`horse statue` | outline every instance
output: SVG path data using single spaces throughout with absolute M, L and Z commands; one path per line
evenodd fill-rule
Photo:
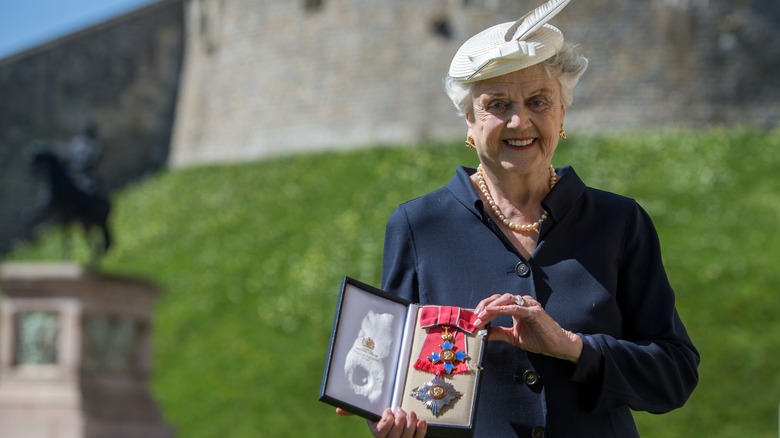
M 112 242 L 108 221 L 111 206 L 109 200 L 93 188 L 85 189 L 77 184 L 60 157 L 44 144 L 37 142 L 32 145 L 29 157 L 32 173 L 39 183 L 39 190 L 35 208 L 29 224 L 30 228 L 34 228 L 44 223 L 53 223 L 67 228 L 74 224 L 80 224 L 91 250 L 89 265 L 94 267 L 109 248 Z M 63 233 L 63 253 L 66 258 L 70 256 L 70 251 L 67 233 Z M 94 235 L 95 229 L 99 230 L 98 241 Z

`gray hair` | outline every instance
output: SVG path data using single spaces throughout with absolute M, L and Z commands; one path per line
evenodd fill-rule
M 549 77 L 558 79 L 561 86 L 561 95 L 565 107 L 571 106 L 573 99 L 573 90 L 580 78 L 587 68 L 588 64 L 588 59 L 578 53 L 575 46 L 569 43 L 564 43 L 560 50 L 550 58 L 540 63 Z M 444 89 L 456 108 L 459 116 L 463 117 L 471 113 L 471 102 L 469 98 L 472 85 L 477 82 L 465 83 L 454 79 L 447 74 L 443 80 Z

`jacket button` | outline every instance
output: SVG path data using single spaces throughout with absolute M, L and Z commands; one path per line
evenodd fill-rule
M 529 386 L 533 386 L 534 385 L 538 382 L 540 377 L 538 373 L 534 371 L 530 370 L 528 370 L 523 373 L 522 379 L 525 384 Z
M 520 277 L 527 277 L 530 273 L 530 269 L 527 263 L 521 261 L 516 264 L 515 270 L 516 274 Z
M 531 437 L 534 438 L 546 438 L 546 432 L 545 428 L 538 426 L 532 429 L 531 433 Z

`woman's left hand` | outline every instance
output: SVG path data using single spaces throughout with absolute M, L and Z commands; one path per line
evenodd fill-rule
M 578 363 L 582 349 L 582 341 L 579 336 L 563 328 L 545 312 L 539 302 L 527 295 L 522 297 L 506 293 L 494 295 L 481 301 L 475 309 L 477 317 L 476 326 L 481 327 L 503 314 L 512 316 L 513 324 L 511 328 L 498 326 L 489 328 L 488 339 L 493 340 L 500 340 L 529 352 L 542 354 Z

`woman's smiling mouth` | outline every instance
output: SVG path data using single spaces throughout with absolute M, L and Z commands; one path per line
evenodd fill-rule
M 515 140 L 505 140 L 510 146 L 519 147 L 525 147 L 530 145 L 536 140 L 532 138 L 533 139 Z

